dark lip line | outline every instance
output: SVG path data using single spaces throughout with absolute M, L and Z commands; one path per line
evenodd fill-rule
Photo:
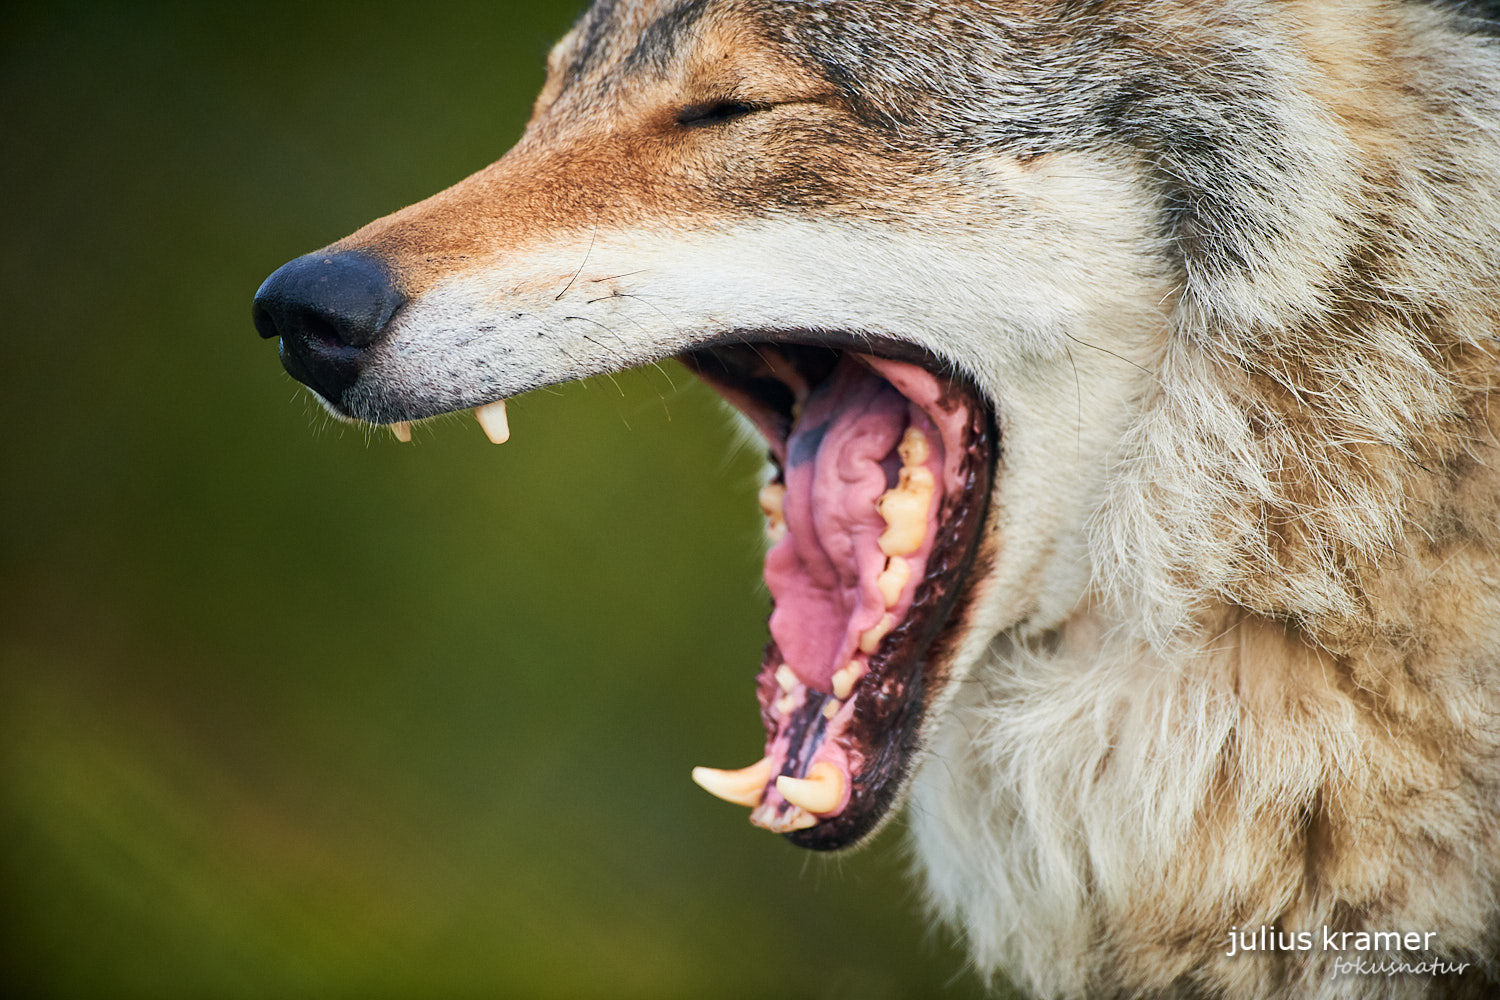
M 725 347 L 770 344 L 854 351 L 890 360 L 914 364 L 946 379 L 961 382 L 989 407 L 989 401 L 973 382 L 951 361 L 919 345 L 883 334 L 857 334 L 846 331 L 811 328 L 767 329 L 746 328 L 716 335 L 670 356 L 680 358 Z
M 743 327 L 710 336 L 672 351 L 664 351 L 644 356 L 622 369 L 638 368 L 668 360 L 678 360 L 691 367 L 688 357 L 723 347 L 771 344 L 856 351 L 895 361 L 916 364 L 947 379 L 958 381 L 975 390 L 976 397 L 990 403 L 964 371 L 952 361 L 911 342 L 881 333 L 856 334 L 845 330 L 809 327 L 777 328 Z M 376 397 L 370 398 L 362 377 L 336 400 L 330 400 L 313 391 L 339 419 L 381 426 L 396 422 L 420 421 L 470 409 L 527 392 L 576 381 L 585 376 L 571 375 L 537 381 L 507 396 L 491 395 L 445 399 L 438 403 Z

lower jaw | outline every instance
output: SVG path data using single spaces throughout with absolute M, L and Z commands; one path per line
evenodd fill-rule
M 920 568 L 879 626 L 862 636 L 857 652 L 842 671 L 835 664 L 789 664 L 774 636 L 766 649 L 756 687 L 766 739 L 764 759 L 741 772 L 695 771 L 695 778 L 712 792 L 751 809 L 752 822 L 809 849 L 832 850 L 850 846 L 872 833 L 888 815 L 906 781 L 929 707 L 947 680 L 954 635 L 960 630 L 998 453 L 998 436 L 993 412 L 972 385 L 934 373 L 936 358 L 920 366 L 873 356 L 833 352 L 832 366 L 854 362 L 902 384 L 916 422 L 929 429 L 941 423 L 943 487 L 918 553 Z M 754 359 L 721 351 L 690 354 L 683 361 L 767 433 L 779 480 L 788 467 L 787 442 L 797 436 L 795 415 L 819 386 L 803 374 L 831 370 L 824 348 L 748 345 Z M 757 378 L 785 376 L 782 395 L 756 383 Z M 792 403 L 783 413 L 773 411 L 789 395 Z

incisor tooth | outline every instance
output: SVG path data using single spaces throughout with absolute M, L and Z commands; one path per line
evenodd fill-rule
M 474 409 L 474 415 L 489 440 L 495 444 L 504 444 L 510 436 L 505 400 L 501 399 Z
M 412 440 L 412 433 L 411 424 L 406 421 L 397 421 L 388 425 L 390 430 L 393 435 L 399 442 L 408 443 Z
M 783 774 L 776 779 L 776 788 L 787 802 L 816 814 L 826 814 L 837 808 L 843 797 L 844 781 L 842 773 L 832 764 L 825 761 L 813 765 L 806 779 L 798 779 Z
M 763 758 L 754 765 L 737 771 L 726 771 L 704 767 L 695 767 L 692 771 L 692 780 L 709 793 L 728 802 L 752 808 L 760 803 L 766 783 L 771 779 L 772 763 L 769 758 Z
M 897 448 L 904 466 L 918 466 L 924 464 L 930 456 L 930 449 L 926 435 L 919 429 L 915 427 L 909 427 L 905 433 L 901 442 Z
M 910 577 L 910 565 L 904 557 L 892 556 L 888 561 L 886 568 L 877 578 L 876 584 L 886 608 L 893 607 L 898 601 Z
M 783 832 L 788 832 L 811 828 L 817 825 L 819 820 L 805 810 L 798 809 L 786 817 L 782 827 Z
M 860 634 L 859 641 L 859 649 L 868 654 L 874 654 L 880 643 L 896 624 L 894 616 L 887 614 L 874 626 Z
M 783 692 L 788 693 L 794 690 L 798 682 L 795 674 L 788 664 L 781 664 L 775 672 L 774 677 Z
M 897 486 L 885 492 L 876 502 L 876 509 L 889 526 L 878 540 L 879 547 L 886 556 L 908 556 L 919 550 L 926 536 L 928 514 L 935 487 L 934 477 L 926 467 L 902 467 Z

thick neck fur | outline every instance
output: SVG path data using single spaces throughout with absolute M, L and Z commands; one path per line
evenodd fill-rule
M 1072 616 L 1030 639 L 1000 635 L 940 724 L 915 789 L 912 823 L 935 909 L 963 928 L 981 968 L 1002 968 L 1041 996 L 1102 995 L 1405 996 L 1433 990 L 1482 994 L 1500 948 L 1500 466 L 1493 401 L 1500 316 L 1500 63 L 1492 38 L 1458 33 L 1454 17 L 1434 6 L 1392 3 L 1276 4 L 1280 35 L 1244 56 L 1281 66 L 1265 123 L 1299 144 L 1303 162 L 1261 173 L 1195 177 L 1163 152 L 1164 183 L 1179 184 L 1182 293 L 1151 386 L 1113 458 L 1091 522 L 1092 591 Z M 1333 952 L 1224 955 L 1231 928 L 1435 931 L 1434 953 L 1472 964 L 1457 978 L 1332 976 Z M 1220 41 L 1235 37 L 1234 19 L 1265 4 L 1221 4 Z M 1275 222 L 1259 230 L 1228 226 L 1237 213 Z

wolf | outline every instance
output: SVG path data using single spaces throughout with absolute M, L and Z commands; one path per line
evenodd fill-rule
M 721 394 L 766 440 L 767 585 L 775 603 L 756 687 L 766 753 L 748 768 L 695 770 L 698 783 L 797 845 L 827 851 L 863 842 L 908 798 L 917 865 L 934 913 L 960 930 L 975 965 L 1037 996 L 1370 997 L 1493 995 L 1500 983 L 1500 412 L 1492 405 L 1500 376 L 1500 3 L 1393 0 L 597 0 L 556 47 L 525 135 L 493 166 L 277 270 L 256 294 L 254 324 L 333 415 L 410 434 L 410 422 L 471 408 L 495 441 L 506 438 L 505 398 L 563 381 L 676 358 Z

